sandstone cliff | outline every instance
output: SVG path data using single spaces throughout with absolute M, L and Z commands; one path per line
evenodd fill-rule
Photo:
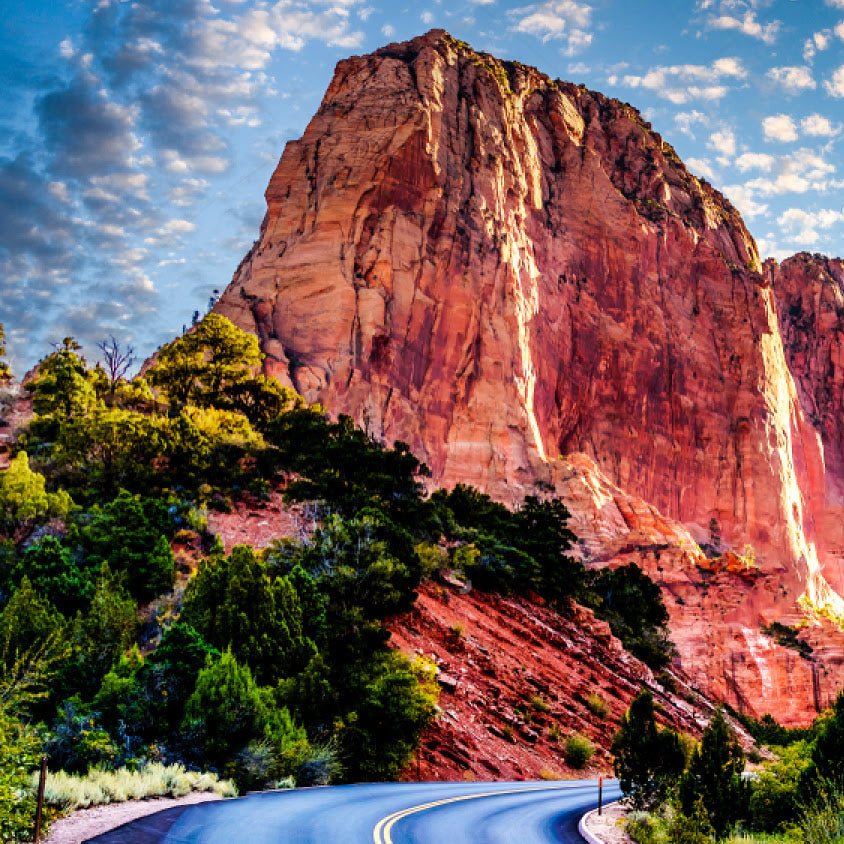
M 755 244 L 733 206 L 710 185 L 690 174 L 674 152 L 632 107 L 511 62 L 502 62 L 437 32 L 342 62 L 303 138 L 288 144 L 266 191 L 268 207 L 261 234 L 215 309 L 260 337 L 270 371 L 334 413 L 348 413 L 383 441 L 404 440 L 428 464 L 437 483 L 469 482 L 512 504 L 526 492 L 566 492 L 576 519 L 599 508 L 601 485 L 609 485 L 637 503 L 614 521 L 601 515 L 609 565 L 632 553 L 671 591 L 663 562 L 651 564 L 654 524 L 670 525 L 661 559 L 694 587 L 701 601 L 672 601 L 672 623 L 683 664 L 699 672 L 701 685 L 760 715 L 784 705 L 777 678 L 800 675 L 787 720 L 806 720 L 841 684 L 835 673 L 787 662 L 795 655 L 759 639 L 762 622 L 844 616 L 844 604 L 835 589 L 842 581 L 836 514 L 844 475 L 836 423 L 841 397 L 840 373 L 821 367 L 819 353 L 838 361 L 838 342 L 829 333 L 833 270 L 818 270 L 816 298 L 806 299 L 793 272 L 761 264 Z M 761 586 L 740 579 L 718 592 L 696 577 L 704 555 L 692 547 L 717 535 L 724 549 L 753 545 Z M 583 454 L 596 497 L 572 498 L 571 469 L 561 456 Z M 840 665 L 842 649 L 825 633 L 826 665 Z M 638 512 L 652 514 L 641 532 L 629 537 Z M 736 671 L 736 661 L 748 659 L 756 668 Z M 792 299 L 779 310 L 775 290 Z

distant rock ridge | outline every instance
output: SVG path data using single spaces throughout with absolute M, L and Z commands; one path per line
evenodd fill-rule
M 702 687 L 759 716 L 769 710 L 794 723 L 807 721 L 842 685 L 843 639 L 828 619 L 842 619 L 844 446 L 839 429 L 842 400 L 842 264 L 808 256 L 762 265 L 755 243 L 736 210 L 719 192 L 687 170 L 674 151 L 631 106 L 520 65 L 495 59 L 438 31 L 342 62 L 302 140 L 289 142 L 266 191 L 268 208 L 260 235 L 214 309 L 260 338 L 270 372 L 334 414 L 349 413 L 377 439 L 405 441 L 429 466 L 436 484 L 470 483 L 511 504 L 527 493 L 567 495 L 576 523 L 599 513 L 600 487 L 610 485 L 636 504 L 602 524 L 605 553 L 592 553 L 596 562 L 614 564 L 634 556 L 671 592 L 682 578 L 701 600 L 693 613 L 683 587 L 671 601 L 672 626 L 685 670 L 693 660 Z M 759 577 L 751 583 L 726 569 L 712 576 L 737 580 L 714 591 L 698 544 L 716 539 L 720 550 L 751 548 Z M 760 628 L 772 620 L 795 623 L 810 617 L 817 660 L 805 661 L 761 635 Z M 792 703 L 774 687 L 794 658 Z M 580 492 L 591 488 L 595 498 L 573 496 L 571 460 L 582 463 Z M 633 537 L 627 520 L 646 512 L 654 515 Z

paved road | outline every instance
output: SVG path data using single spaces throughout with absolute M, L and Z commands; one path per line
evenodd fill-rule
M 99 844 L 240 844 L 432 844 L 551 844 L 555 842 L 582 842 L 575 827 L 582 814 L 597 804 L 597 780 L 559 782 L 372 784 L 297 790 L 250 795 L 242 799 L 200 804 L 156 822 L 146 819 L 90 840 Z M 616 780 L 604 782 L 604 799 L 606 803 L 620 796 Z

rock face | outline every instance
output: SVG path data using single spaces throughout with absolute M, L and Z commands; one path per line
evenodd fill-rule
M 799 621 L 802 609 L 815 617 L 844 618 L 841 588 L 844 532 L 839 519 L 844 460 L 837 420 L 841 418 L 841 265 L 821 262 L 761 266 L 755 244 L 736 211 L 720 193 L 688 172 L 671 147 L 629 105 L 470 49 L 440 30 L 342 63 L 301 141 L 289 142 L 266 192 L 268 209 L 260 235 L 215 309 L 260 337 L 269 371 L 333 413 L 348 413 L 380 440 L 404 440 L 429 467 L 437 484 L 471 483 L 512 504 L 525 494 L 578 488 L 583 499 L 568 498 L 576 517 L 596 510 L 602 483 L 626 492 L 633 508 L 604 524 L 604 537 L 616 551 L 622 537 L 647 568 L 652 535 L 671 523 L 672 568 L 693 581 L 703 554 L 687 552 L 695 542 L 738 548 L 751 544 L 766 594 L 698 614 L 671 609 L 682 663 L 694 662 L 703 682 L 756 714 L 777 710 L 776 678 L 787 672 L 779 647 L 768 652 L 757 639 L 763 621 Z M 808 682 L 787 718 L 806 721 L 842 682 L 834 671 Z M 763 689 L 751 688 L 752 675 L 724 669 L 749 653 L 771 669 Z M 573 478 L 563 455 L 590 462 L 596 498 Z M 627 518 L 647 517 L 634 547 Z M 830 643 L 828 661 L 838 665 L 842 649 Z M 625 554 L 602 553 L 611 565 Z M 800 286 L 811 276 L 814 295 Z

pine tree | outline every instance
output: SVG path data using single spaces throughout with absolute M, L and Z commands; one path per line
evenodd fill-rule
M 614 756 L 614 769 L 626 798 L 638 810 L 652 810 L 665 800 L 669 789 L 683 773 L 685 759 L 678 735 L 673 730 L 657 728 L 653 698 L 649 691 L 643 690 L 632 702 L 630 707 L 622 718 L 621 725 L 612 742 L 612 752 Z
M 724 838 L 735 823 L 745 815 L 748 801 L 748 787 L 741 777 L 744 767 L 744 754 L 735 738 L 730 732 L 723 713 L 719 708 L 704 732 L 699 746 L 693 754 L 688 770 L 680 781 L 679 796 L 683 814 L 692 816 L 698 798 L 702 801 L 717 839 Z

